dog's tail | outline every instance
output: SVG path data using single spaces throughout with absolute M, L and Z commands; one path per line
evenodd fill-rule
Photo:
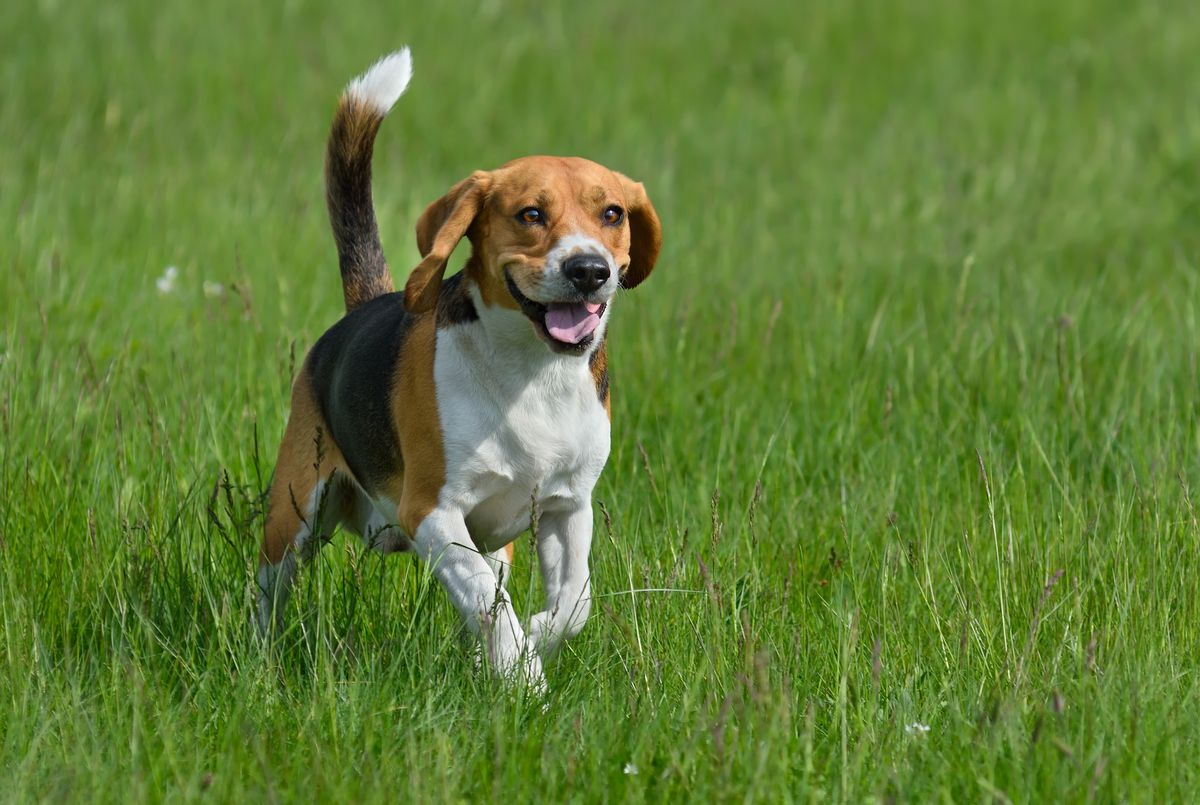
M 327 147 L 325 169 L 327 206 L 337 248 L 347 313 L 375 297 L 395 290 L 382 249 L 371 194 L 371 161 L 376 134 L 385 116 L 408 86 L 412 71 L 410 50 L 406 47 L 378 60 L 372 67 L 349 83 L 341 96 L 332 125 Z

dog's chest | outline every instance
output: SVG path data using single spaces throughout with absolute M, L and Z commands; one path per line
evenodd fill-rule
M 529 526 L 532 500 L 536 499 L 542 511 L 566 510 L 585 505 L 609 455 L 610 423 L 583 358 L 559 359 L 534 363 L 476 360 L 469 350 L 439 335 L 435 373 L 446 463 L 444 497 L 461 506 L 473 538 L 483 549 L 496 550 Z

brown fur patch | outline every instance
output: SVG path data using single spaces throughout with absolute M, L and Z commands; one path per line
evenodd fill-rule
M 480 291 L 480 296 L 484 304 L 490 307 L 498 307 L 519 312 L 520 306 L 508 289 L 502 271 L 488 271 L 482 267 L 482 261 L 473 257 L 467 267 L 473 280 Z M 509 269 L 519 287 L 530 287 L 531 283 L 535 283 L 541 272 L 540 266 L 536 268 L 523 264 L 513 264 Z
M 281 561 L 306 523 L 312 523 L 313 513 L 308 507 L 313 491 L 319 481 L 326 480 L 336 473 L 347 473 L 345 462 L 317 406 L 306 366 L 300 373 L 293 384 L 290 415 L 280 447 L 269 496 L 268 511 L 260 553 L 260 563 L 276 564 Z M 334 482 L 323 505 L 340 508 L 345 505 L 343 490 Z
M 489 173 L 477 172 L 452 187 L 445 195 L 428 206 L 417 221 L 416 232 L 418 247 L 423 259 L 411 273 L 405 285 L 405 305 L 410 312 L 419 313 L 434 309 L 439 298 L 439 288 L 450 256 L 459 242 L 474 226 L 490 185 Z
M 662 233 L 660 220 L 641 183 L 618 174 L 623 186 L 623 192 L 626 200 L 627 218 L 631 234 L 628 266 L 622 273 L 621 286 L 628 289 L 634 288 L 647 278 L 656 264 L 662 243 Z
M 395 369 L 392 409 L 404 461 L 404 469 L 384 493 L 398 504 L 397 521 L 408 536 L 414 536 L 418 525 L 436 506 L 445 478 L 445 462 L 434 375 L 434 362 L 437 330 L 435 315 L 422 315 L 414 322 L 402 348 Z
M 607 342 L 603 340 L 592 354 L 589 360 L 591 373 L 596 387 L 598 398 L 605 408 L 611 421 L 610 382 L 607 364 Z

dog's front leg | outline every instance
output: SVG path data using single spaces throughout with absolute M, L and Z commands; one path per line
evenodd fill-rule
M 537 549 L 546 598 L 544 610 L 534 615 L 529 622 L 529 640 L 543 658 L 551 657 L 565 640 L 578 635 L 589 615 L 591 607 L 589 557 L 593 526 L 593 514 L 589 500 L 582 505 L 569 511 L 545 513 L 540 519 L 537 537 Z
M 474 546 L 461 513 L 440 508 L 430 513 L 418 526 L 413 544 L 418 555 L 429 564 L 434 575 L 446 589 L 453 603 L 472 632 L 483 641 L 493 672 L 542 690 L 545 684 L 539 657 L 527 643 L 524 632 L 513 610 L 511 602 L 489 564 Z

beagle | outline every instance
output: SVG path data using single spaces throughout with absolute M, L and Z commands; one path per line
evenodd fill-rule
M 593 526 L 591 493 L 610 450 L 610 399 L 605 334 L 617 288 L 634 288 L 649 276 L 661 248 L 661 223 L 642 185 L 586 159 L 536 156 L 468 176 L 427 207 L 415 226 L 421 259 L 401 292 L 395 292 L 380 243 L 371 194 L 371 161 L 376 131 L 412 77 L 408 48 L 385 57 L 346 87 L 336 111 L 327 147 L 325 171 L 328 211 L 337 247 L 347 313 L 312 346 L 293 384 L 290 416 L 278 455 L 260 553 L 258 622 L 264 636 L 277 632 L 294 574 L 339 523 L 380 552 L 411 551 L 428 564 L 473 634 L 481 638 L 493 672 L 542 688 L 542 661 L 582 628 L 590 609 L 588 558 Z M 532 506 L 538 510 L 537 551 L 546 596 L 543 608 L 522 625 L 504 588 L 515 537 L 531 527 Z M 472 249 L 461 272 L 443 280 L 450 254 L 465 235 Z

